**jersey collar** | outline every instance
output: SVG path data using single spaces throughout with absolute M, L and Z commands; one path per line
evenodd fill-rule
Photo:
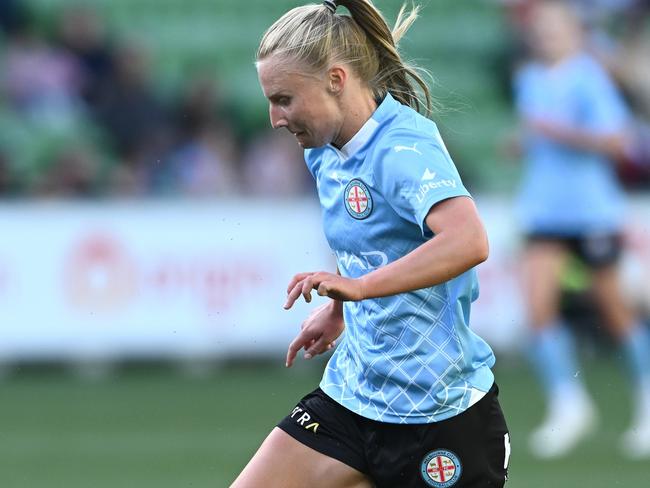
M 355 135 L 340 150 L 330 145 L 339 155 L 342 158 L 346 160 L 348 159 L 359 150 L 371 139 L 382 122 L 390 117 L 397 109 L 400 104 L 388 92 L 383 100 L 372 115 Z

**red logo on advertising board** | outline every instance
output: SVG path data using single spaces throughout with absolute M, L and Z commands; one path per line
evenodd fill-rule
M 134 297 L 136 286 L 136 273 L 135 264 L 123 249 L 119 242 L 107 235 L 95 235 L 84 240 L 75 247 L 67 263 L 65 279 L 66 277 L 68 298 L 75 306 L 100 312 L 106 312 L 123 306 Z

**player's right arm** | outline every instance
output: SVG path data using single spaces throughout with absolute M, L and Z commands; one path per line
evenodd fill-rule
M 577 149 L 603 155 L 614 160 L 621 159 L 625 154 L 628 141 L 625 132 L 599 133 L 589 129 L 559 124 L 555 122 L 539 118 L 535 119 L 530 119 L 526 120 L 527 127 L 534 132 L 540 134 L 561 144 Z

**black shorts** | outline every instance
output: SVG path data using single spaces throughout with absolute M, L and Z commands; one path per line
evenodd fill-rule
M 461 414 L 439 422 L 424 424 L 395 424 L 375 421 L 355 414 L 329 397 L 319 388 L 303 398 L 289 415 L 277 426 L 300 442 L 321 453 L 341 461 L 367 475 L 377 488 L 446 487 L 464 488 L 502 487 L 507 479 L 507 467 L 510 451 L 509 436 L 506 424 L 498 399 L 498 388 L 495 384 L 483 398 Z
M 619 234 L 587 234 L 576 236 L 567 236 L 541 232 L 533 232 L 526 236 L 527 241 L 531 243 L 536 242 L 554 242 L 564 244 L 573 253 L 577 256 L 588 266 L 595 269 L 606 267 L 617 263 L 620 257 L 622 250 L 622 236 Z

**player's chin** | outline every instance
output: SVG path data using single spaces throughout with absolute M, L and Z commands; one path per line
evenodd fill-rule
M 312 131 L 299 131 L 295 132 L 289 129 L 289 130 L 295 138 L 297 142 L 303 149 L 307 149 L 320 147 L 326 145 L 328 142 L 322 141 L 323 137 L 313 133 Z
M 300 142 L 297 143 L 304 149 L 309 149 L 313 148 L 320 147 L 319 145 L 311 143 L 298 141 Z
M 329 143 L 328 142 L 319 138 L 317 139 L 306 134 L 303 133 L 296 136 L 299 145 L 304 149 L 316 148 L 324 146 Z
M 292 133 L 296 140 L 299 145 L 304 148 L 306 147 L 305 144 L 307 142 L 307 138 L 305 133 L 303 132 L 292 132 Z
M 306 136 L 302 135 L 304 136 L 296 136 L 297 141 L 300 146 L 304 149 L 308 149 L 318 147 L 321 145 L 314 143 L 314 141 Z

